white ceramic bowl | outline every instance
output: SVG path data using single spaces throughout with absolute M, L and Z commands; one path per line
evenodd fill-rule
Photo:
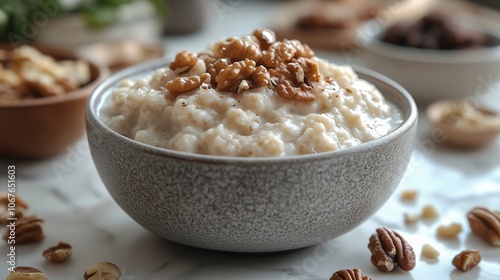
M 368 39 L 365 51 L 360 55 L 365 66 L 389 77 L 406 88 L 418 103 L 425 104 L 441 99 L 464 99 L 470 96 L 475 96 L 479 98 L 485 94 L 491 94 L 494 81 L 500 80 L 500 35 L 489 33 L 488 37 L 493 46 L 479 49 L 463 50 L 432 50 L 407 47 L 385 43 L 379 39 L 382 32 Z

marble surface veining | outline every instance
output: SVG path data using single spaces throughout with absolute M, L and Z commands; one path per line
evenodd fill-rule
M 490 247 L 470 232 L 465 215 L 473 206 L 484 206 L 500 210 L 500 138 L 484 149 L 473 151 L 457 151 L 438 144 L 431 135 L 429 126 L 421 113 L 415 149 L 408 169 L 399 187 L 387 203 L 367 221 L 353 231 L 333 240 L 326 240 L 318 245 L 294 251 L 266 254 L 243 254 L 216 252 L 179 245 L 158 238 L 144 230 L 123 212 L 111 198 L 100 180 L 89 153 L 85 137 L 60 155 L 45 160 L 27 161 L 0 159 L 0 186 L 6 191 L 7 165 L 16 165 L 17 193 L 30 204 L 29 213 L 39 215 L 44 219 L 45 239 L 39 243 L 16 246 L 16 264 L 37 267 L 54 280 L 83 279 L 83 273 L 89 265 L 102 261 L 114 262 L 122 271 L 122 280 L 255 280 L 277 280 L 328 279 L 336 270 L 357 267 L 375 280 L 382 279 L 422 280 L 435 279 L 468 280 L 473 279 L 500 280 L 500 248 Z M 270 5 L 260 2 L 231 1 L 238 4 L 222 13 L 218 13 L 202 33 L 192 36 L 166 38 L 165 45 L 170 55 L 184 48 L 198 52 L 210 41 L 225 36 L 247 34 L 257 26 L 266 26 L 273 10 L 280 2 Z M 379 272 L 370 264 L 370 253 L 367 247 L 369 237 L 379 226 L 387 226 L 403 234 L 416 251 L 417 265 L 413 271 L 407 272 L 397 269 L 390 273 Z M 479 266 L 465 273 L 454 269 L 450 262 L 456 253 L 468 247 L 482 251 L 483 259 Z M 65 241 L 73 245 L 73 255 L 67 262 L 60 264 L 48 263 L 41 255 L 43 250 L 60 242 Z M 437 220 L 422 221 L 410 226 L 404 224 L 403 212 L 416 213 L 426 204 L 433 204 L 440 214 Z M 439 225 L 460 222 L 464 229 L 455 240 L 444 240 L 436 238 L 436 229 Z M 438 260 L 428 260 L 420 256 L 421 246 L 429 242 L 441 252 Z M 6 279 L 8 265 L 7 260 L 8 246 L 4 242 L 0 247 L 0 279 Z M 405 188 L 419 190 L 418 199 L 413 203 L 403 203 L 398 197 Z M 500 110 L 500 97 L 496 92 L 483 101 Z M 334 57 L 339 55 L 325 53 Z

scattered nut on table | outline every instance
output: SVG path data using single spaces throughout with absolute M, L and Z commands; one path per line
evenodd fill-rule
M 8 218 L 16 218 L 18 219 L 23 217 L 25 213 L 28 208 L 28 205 L 20 196 L 11 194 L 5 192 L 0 194 L 0 224 L 8 224 Z
M 414 224 L 419 221 L 421 217 L 420 214 L 414 213 L 404 213 L 404 216 L 405 224 L 409 225 L 410 224 Z
M 440 254 L 438 250 L 436 249 L 431 245 L 427 243 L 423 245 L 421 254 L 425 257 L 431 259 L 437 259 Z
M 458 223 L 452 223 L 448 225 L 442 225 L 437 228 L 437 233 L 438 237 L 446 239 L 450 239 L 457 238 L 458 234 L 462 232 L 462 225 Z
M 108 262 L 101 262 L 99 263 L 98 263 L 88 267 L 84 274 L 84 279 L 87 280 L 118 280 L 121 275 L 120 270 L 115 264 Z
M 434 206 L 432 205 L 427 205 L 422 208 L 421 217 L 424 219 L 434 219 L 438 217 L 439 216 L 438 212 Z
M 64 261 L 72 255 L 72 247 L 68 244 L 64 242 L 59 242 L 59 244 L 55 246 L 49 248 L 43 251 L 42 255 L 49 261 L 56 263 L 59 263 Z
M 27 243 L 38 242 L 45 238 L 42 226 L 43 220 L 36 216 L 37 215 L 33 215 L 28 217 L 24 217 L 17 220 L 15 224 L 15 230 L 11 230 L 8 224 L 4 234 L 2 238 L 6 241 L 15 238 L 16 245 Z
M 414 251 L 410 244 L 398 233 L 387 228 L 378 228 L 374 234 L 370 238 L 368 247 L 372 254 L 371 259 L 372 264 L 377 267 L 378 270 L 385 272 L 392 271 L 397 264 L 402 269 L 406 271 L 412 270 L 416 264 L 416 260 Z
M 500 246 L 500 212 L 491 210 L 483 207 L 476 207 L 469 212 L 467 217 L 471 228 L 472 232 L 478 236 L 490 245 L 493 246 Z
M 371 277 L 363 275 L 363 274 L 360 269 L 356 268 L 352 269 L 346 269 L 340 270 L 334 273 L 330 279 L 331 280 L 371 280 Z
M 408 202 L 410 202 L 415 201 L 418 195 L 418 191 L 412 189 L 408 189 L 403 191 L 402 192 L 400 196 L 401 200 Z
M 48 277 L 41 271 L 37 269 L 32 267 L 22 266 L 18 266 L 7 276 L 6 280 L 48 280 Z
M 460 253 L 453 258 L 452 264 L 458 269 L 465 272 L 478 265 L 481 260 L 481 255 L 479 251 L 475 250 L 465 250 Z

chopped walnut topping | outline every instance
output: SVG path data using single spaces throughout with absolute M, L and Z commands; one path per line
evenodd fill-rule
M 316 63 L 306 58 L 300 58 L 296 60 L 297 62 L 303 70 L 303 71 L 305 75 L 305 81 L 309 86 L 313 82 L 320 82 L 322 77 L 319 71 L 319 65 Z
M 232 37 L 214 44 L 210 50 L 195 55 L 184 51 L 180 52 L 169 67 L 178 76 L 167 83 L 166 87 L 171 93 L 179 94 L 193 90 L 200 86 L 205 81 L 203 75 L 208 73 L 210 77 L 210 84 L 205 84 L 204 88 L 215 88 L 221 91 L 236 93 L 241 93 L 255 88 L 266 87 L 275 90 L 279 96 L 289 99 L 301 101 L 310 101 L 315 100 L 312 83 L 319 82 L 324 80 L 319 71 L 319 65 L 309 58 L 314 57 L 314 52 L 306 45 L 297 40 L 290 40 L 276 41 L 276 37 L 273 31 L 266 29 L 256 29 L 252 35 L 241 38 Z M 204 62 L 206 73 L 188 77 L 179 77 L 179 74 L 184 73 L 195 65 L 199 59 Z
M 222 58 L 215 60 L 216 59 L 209 57 L 211 58 L 205 58 L 205 60 L 207 71 L 211 76 L 211 83 L 214 84 L 217 82 L 216 79 L 220 72 L 222 70 L 228 66 L 233 63 L 228 59 L 226 58 Z
M 221 70 L 216 79 L 217 83 L 217 89 L 223 91 L 240 93 L 244 90 L 247 90 L 251 88 L 261 87 L 270 85 L 270 79 L 269 74 L 263 66 L 256 67 L 255 61 L 246 59 L 243 61 L 239 61 L 232 64 Z
M 252 75 L 252 80 L 255 84 L 255 87 L 266 87 L 270 86 L 271 82 L 270 79 L 270 75 L 266 68 L 265 67 L 261 65 L 260 67 L 259 65 Z
M 276 91 L 278 95 L 284 98 L 289 99 L 300 101 L 311 101 L 315 100 L 315 95 L 311 92 L 312 88 L 304 83 L 302 83 L 297 87 L 293 86 L 289 83 L 281 83 L 283 84 L 279 84 L 276 88 Z
M 170 65 L 170 69 L 179 71 L 180 72 L 185 72 L 195 65 L 197 61 L 197 56 L 184 50 L 177 54 L 174 60 L 172 61 Z
M 210 74 L 206 73 L 204 73 L 199 76 L 198 75 L 187 77 L 178 77 L 171 81 L 167 82 L 166 87 L 168 91 L 174 94 L 179 94 L 191 91 L 201 86 L 202 83 L 209 79 L 210 79 Z
M 260 28 L 254 31 L 253 34 L 256 37 L 260 44 L 261 49 L 263 50 L 267 50 L 270 46 L 276 42 L 276 37 L 275 33 L 272 30 Z
M 299 57 L 310 58 L 314 56 L 314 53 L 310 47 L 306 44 L 302 44 L 300 41 L 296 40 L 292 40 L 290 41 L 295 48 L 296 50 L 294 57 L 299 58 Z
M 232 37 L 225 40 L 218 45 L 218 54 L 216 54 L 216 58 L 228 58 L 234 61 L 239 61 L 247 59 L 252 60 L 256 62 L 260 61 L 262 54 L 260 47 L 255 43 L 250 42 L 237 38 Z
M 254 60 L 246 59 L 243 61 L 239 61 L 232 64 L 221 70 L 219 74 L 216 79 L 217 83 L 217 90 L 232 92 L 236 92 L 240 84 L 243 80 L 248 79 L 252 75 L 256 68 L 256 64 Z
M 269 68 L 276 67 L 283 63 L 286 63 L 294 57 L 296 53 L 296 49 L 294 45 L 291 41 L 285 39 L 281 42 L 277 42 L 271 45 L 268 50 L 264 51 L 262 57 L 262 61 L 265 66 Z
M 301 58 L 295 62 L 291 62 L 287 64 L 282 64 L 275 68 L 270 70 L 271 77 L 276 79 L 276 90 L 277 94 L 284 98 L 302 101 L 311 101 L 316 99 L 312 91 L 312 87 L 310 85 L 310 81 L 319 81 L 320 77 L 318 65 L 306 59 Z

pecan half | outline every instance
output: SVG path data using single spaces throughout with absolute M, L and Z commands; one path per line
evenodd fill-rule
M 500 212 L 481 207 L 476 207 L 469 212 L 467 217 L 472 231 L 475 234 L 490 245 L 493 246 L 500 246 Z
M 23 217 L 25 212 L 28 208 L 27 204 L 19 195 L 13 196 L 5 192 L 0 194 L 0 224 L 8 224 L 8 218 L 18 218 L 18 219 Z
M 271 30 L 269 29 L 259 28 L 254 31 L 253 34 L 257 39 L 259 42 L 261 50 L 267 50 L 270 46 L 276 42 L 276 37 L 275 33 Z
M 478 265 L 481 260 L 481 255 L 479 251 L 475 250 L 465 250 L 455 256 L 453 260 L 452 259 L 452 264 L 458 269 L 465 272 Z
M 197 61 L 197 57 L 196 55 L 191 53 L 184 50 L 178 53 L 173 61 L 171 62 L 170 67 L 171 70 L 178 70 L 182 72 L 188 71 L 191 68 L 195 65 Z
M 8 225 L 3 237 L 6 241 L 10 239 L 15 238 L 16 244 L 20 244 L 33 242 L 37 242 L 41 241 L 44 237 L 43 229 L 42 228 L 43 220 L 38 217 L 34 215 L 33 216 L 25 217 L 18 219 L 15 225 L 15 231 L 11 231 Z M 15 235 L 12 237 L 13 233 Z
M 7 276 L 6 280 L 47 280 L 48 278 L 43 272 L 37 269 L 32 267 L 22 266 L 18 266 Z
M 179 94 L 191 91 L 201 86 L 201 84 L 207 80 L 208 79 L 210 79 L 210 74 L 206 73 L 204 73 L 200 75 L 196 75 L 188 77 L 178 77 L 173 80 L 169 81 L 166 85 L 166 89 L 170 92 L 174 94 Z
M 415 266 L 415 254 L 410 244 L 398 233 L 387 228 L 378 228 L 374 234 L 370 238 L 368 247 L 372 254 L 371 259 L 372 264 L 377 267 L 380 271 L 388 272 L 393 270 L 395 265 L 397 265 L 402 269 L 406 271 L 412 270 Z
M 228 58 L 234 61 L 239 61 L 247 59 L 252 60 L 256 62 L 260 61 L 262 54 L 260 47 L 256 42 L 251 42 L 247 41 L 237 38 L 232 37 L 227 39 L 219 44 L 216 49 L 217 51 L 215 58 Z
M 120 269 L 114 264 L 109 262 L 101 262 L 88 267 L 84 274 L 84 279 L 87 280 L 118 280 L 121 275 Z
M 59 244 L 55 246 L 49 248 L 45 250 L 42 254 L 44 258 L 50 261 L 55 263 L 59 263 L 64 261 L 72 255 L 72 247 L 68 244 L 63 242 L 59 242 Z
M 371 277 L 363 275 L 360 269 L 356 268 L 352 269 L 348 269 L 340 270 L 334 273 L 330 279 L 331 280 L 371 280 Z

